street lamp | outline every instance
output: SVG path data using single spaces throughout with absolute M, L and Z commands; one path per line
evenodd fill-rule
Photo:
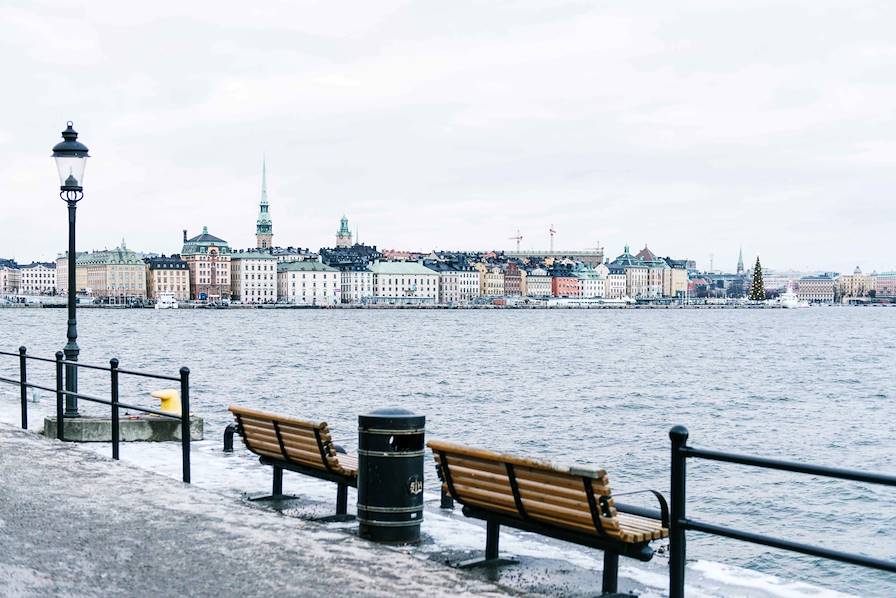
M 77 140 L 78 134 L 73 128 L 73 123 L 68 120 L 66 130 L 62 132 L 63 141 L 54 146 L 52 155 L 56 162 L 60 180 L 60 196 L 68 205 L 69 226 L 68 249 L 68 303 L 67 342 L 63 351 L 67 362 L 74 362 L 78 361 L 79 349 L 77 342 L 76 298 L 76 262 L 75 239 L 76 205 L 83 197 L 82 181 L 89 149 Z M 74 393 L 78 392 L 77 367 L 73 365 L 67 365 L 65 386 L 67 391 Z M 66 395 L 64 417 L 78 417 L 77 397 Z

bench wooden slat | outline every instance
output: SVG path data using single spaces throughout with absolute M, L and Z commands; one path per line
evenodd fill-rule
M 300 428 L 311 429 L 320 429 L 328 427 L 326 422 L 317 423 L 304 420 L 276 415 L 248 408 L 232 405 L 227 409 L 236 415 L 240 415 L 246 418 L 258 419 L 262 421 L 270 421 L 274 419 L 280 423 L 292 425 Z
M 299 435 L 291 431 L 280 428 L 280 436 L 284 442 L 297 447 L 301 445 L 305 446 L 305 450 L 318 450 L 318 444 L 316 439 L 313 434 Z M 244 432 L 250 435 L 250 438 L 256 436 L 263 438 L 272 438 L 276 443 L 277 439 L 277 433 L 272 423 L 263 426 L 257 422 L 249 422 L 244 420 L 242 425 Z
M 590 484 L 596 499 L 602 496 L 613 497 L 605 470 L 581 471 L 574 468 L 560 468 L 550 464 L 431 440 L 428 444 L 433 451 L 436 463 L 450 476 L 456 499 L 462 503 L 485 509 L 492 509 L 512 516 L 598 535 L 585 489 L 585 483 Z M 599 515 L 602 533 L 610 537 L 628 543 L 639 543 L 666 537 L 668 533 L 657 520 L 618 512 L 611 497 L 606 505 L 609 516 Z M 511 486 L 507 463 L 512 465 L 522 510 L 518 508 Z M 443 486 L 448 491 L 448 483 Z
M 577 490 L 583 487 L 582 477 L 561 476 L 552 471 L 540 471 L 524 466 L 515 466 L 515 471 L 518 482 L 523 480 L 536 482 L 550 486 L 557 486 Z M 445 451 L 449 467 L 453 468 L 456 466 L 468 469 L 482 471 L 499 475 L 506 475 L 506 467 L 503 463 L 468 457 Z M 606 475 L 591 481 L 596 494 L 606 495 L 610 493 Z
M 602 469 L 591 470 L 560 466 L 553 463 L 510 455 L 496 453 L 441 441 L 433 440 L 426 443 L 434 452 L 443 451 L 450 454 L 465 456 L 487 461 L 498 460 L 503 463 L 509 463 L 515 466 L 531 467 L 542 470 L 580 477 L 602 478 L 606 476 L 606 471 Z

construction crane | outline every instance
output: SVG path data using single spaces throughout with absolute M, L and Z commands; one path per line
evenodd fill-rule
M 552 223 L 549 228 L 550 242 L 550 253 L 552 253 L 553 255 L 554 249 L 554 237 L 557 231 L 554 229 L 554 225 Z
M 516 234 L 517 235 L 509 238 L 511 240 L 515 240 L 516 242 L 516 251 L 519 252 L 520 250 L 520 243 L 523 238 L 523 237 L 520 233 L 519 229 L 517 229 Z

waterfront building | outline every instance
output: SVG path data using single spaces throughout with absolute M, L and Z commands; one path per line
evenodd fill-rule
M 34 262 L 20 267 L 20 278 L 19 289 L 21 294 L 28 295 L 55 295 L 57 291 L 56 274 L 56 263 Z
M 97 251 L 79 254 L 76 260 L 76 276 L 77 292 L 84 291 L 91 296 L 115 303 L 124 303 L 130 300 L 146 298 L 146 263 L 133 251 L 128 249 L 123 240 L 121 245 L 112 250 Z
M 231 299 L 246 304 L 276 303 L 278 282 L 277 267 L 277 258 L 263 250 L 231 252 L 230 263 Z
M 663 296 L 664 292 L 664 279 L 670 275 L 666 272 L 670 269 L 668 264 L 662 259 L 657 257 L 646 245 L 635 257 L 641 260 L 647 268 L 647 283 L 646 292 L 644 296 L 650 298 L 658 298 Z
M 884 272 L 876 275 L 874 283 L 874 287 L 876 292 L 876 297 L 891 298 L 896 298 L 896 272 Z
M 148 299 L 158 300 L 163 293 L 172 294 L 177 301 L 188 301 L 190 297 L 190 274 L 188 264 L 179 255 L 164 256 L 143 259 L 147 266 L 146 273 L 146 285 Z
M 798 282 L 798 288 L 796 292 L 799 299 L 810 302 L 829 303 L 833 303 L 835 298 L 835 277 L 830 273 L 806 276 L 801 277 Z
M 341 291 L 341 302 L 348 304 L 368 303 L 373 296 L 373 282 L 374 278 L 373 273 L 366 265 L 350 265 L 340 267 Z
M 346 248 L 352 246 L 352 234 L 349 228 L 347 216 L 343 215 L 340 221 L 340 227 L 336 234 L 336 248 Z
M 187 262 L 190 274 L 190 286 L 192 298 L 198 300 L 217 301 L 230 299 L 231 291 L 231 250 L 227 242 L 208 233 L 208 228 L 204 226 L 201 234 L 188 239 L 186 229 L 183 233 L 183 247 L 181 253 L 182 258 Z
M 486 267 L 484 271 L 481 271 L 480 286 L 480 295 L 486 297 L 499 297 L 504 295 L 504 290 L 505 286 L 504 279 L 504 273 L 499 266 Z
M 675 297 L 682 298 L 687 294 L 689 273 L 688 274 L 687 260 L 674 260 L 669 257 L 665 257 L 664 260 L 669 267 L 664 270 L 663 287 L 663 295 L 667 297 Z
M 534 268 L 527 273 L 526 280 L 526 295 L 530 297 L 550 297 L 552 294 L 552 277 L 543 268 Z
M 507 266 L 504 272 L 504 296 L 527 296 L 527 275 L 526 271 L 519 268 L 517 264 L 510 262 Z
M 581 263 L 577 263 L 570 272 L 578 279 L 580 291 L 580 297 L 585 298 L 601 298 L 605 296 L 606 287 L 605 283 L 606 277 L 602 278 L 595 269 L 588 265 Z
M 389 262 L 377 261 L 371 267 L 374 277 L 374 302 L 399 303 L 435 303 L 439 296 L 438 282 L 439 277 L 437 273 L 417 262 Z
M 481 290 L 481 275 L 480 271 L 465 265 L 452 262 L 423 262 L 426 267 L 436 272 L 439 276 L 439 292 L 438 303 L 448 305 L 468 302 L 480 296 Z
M 21 272 L 16 262 L 12 260 L 4 259 L 0 261 L 0 292 L 4 295 L 18 295 L 21 282 Z
M 874 289 L 874 280 L 872 276 L 863 274 L 860 267 L 857 266 L 851 275 L 842 275 L 837 278 L 837 289 L 840 296 L 845 297 L 862 297 L 867 296 L 870 291 Z
M 258 249 L 267 249 L 273 247 L 272 240 L 273 235 L 272 228 L 272 221 L 269 212 L 269 205 L 267 196 L 266 181 L 266 165 L 263 159 L 262 187 L 260 204 L 259 205 L 259 212 L 256 223 L 256 240 Z
M 627 296 L 627 280 L 624 268 L 610 267 L 606 265 L 608 271 L 607 276 L 605 296 L 608 299 L 621 299 Z
M 633 299 L 648 296 L 648 267 L 642 260 L 632 255 L 629 250 L 629 246 L 625 245 L 623 253 L 607 266 L 611 273 L 624 273 L 626 284 L 625 295 Z
M 282 262 L 277 265 L 277 295 L 280 302 L 299 305 L 312 305 L 321 306 L 334 305 L 340 301 L 341 293 L 341 273 L 336 269 L 316 261 L 295 261 L 291 262 Z
M 576 298 L 581 297 L 581 286 L 578 278 L 573 273 L 556 273 L 552 278 L 552 294 L 554 297 L 569 298 Z

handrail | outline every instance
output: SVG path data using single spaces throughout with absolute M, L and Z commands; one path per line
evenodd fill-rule
M 691 447 L 682 447 L 681 452 L 685 457 L 699 458 L 778 470 L 788 471 L 841 479 L 894 486 L 896 486 L 896 475 L 889 475 L 870 472 L 810 464 L 745 455 L 736 454 Z
M 20 386 L 21 416 L 21 428 L 28 429 L 27 398 L 27 389 L 37 389 L 55 393 L 56 397 L 57 427 L 57 439 L 64 441 L 65 418 L 63 412 L 63 401 L 66 396 L 110 406 L 112 414 L 112 453 L 113 459 L 119 460 L 120 431 L 119 426 L 120 415 L 118 411 L 122 408 L 181 421 L 182 467 L 182 478 L 185 483 L 190 483 L 190 444 L 189 369 L 185 367 L 180 368 L 178 377 L 155 374 L 134 370 L 123 370 L 118 367 L 119 359 L 112 358 L 109 367 L 64 360 L 63 352 L 56 352 L 54 360 L 27 355 L 27 350 L 23 345 L 16 354 L 0 350 L 0 356 L 18 357 L 20 364 L 20 376 L 18 380 L 0 376 L 0 382 Z M 173 381 L 180 383 L 181 403 L 181 414 L 175 414 L 119 401 L 119 374 Z M 63 386 L 63 367 L 80 367 L 110 373 L 110 400 L 80 392 L 65 390 Z M 27 363 L 28 359 L 36 361 L 49 362 L 56 364 L 56 388 L 27 382 Z
M 688 458 L 703 459 L 777 470 L 890 486 L 896 486 L 896 476 L 885 474 L 795 462 L 691 447 L 687 446 L 688 430 L 682 426 L 674 426 L 669 433 L 672 444 L 671 479 L 670 562 L 669 598 L 684 598 L 686 540 L 685 531 L 691 530 L 781 549 L 850 564 L 896 573 L 896 562 L 801 543 L 775 537 L 745 531 L 687 518 L 686 513 L 686 462 Z

